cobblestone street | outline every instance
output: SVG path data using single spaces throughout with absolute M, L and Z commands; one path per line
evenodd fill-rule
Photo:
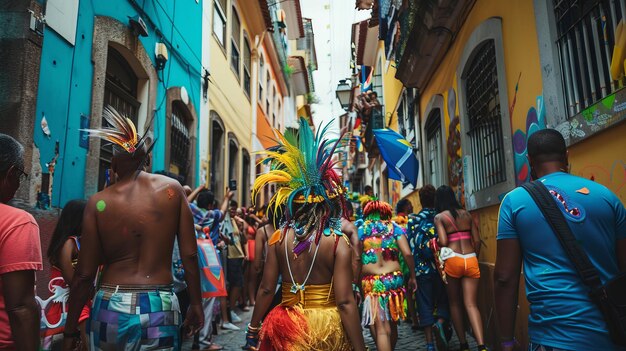
M 236 311 L 243 321 L 236 324 L 242 329 L 239 331 L 234 331 L 220 330 L 218 335 L 214 338 L 215 343 L 223 346 L 225 351 L 231 351 L 240 350 L 245 342 L 245 328 L 252 315 L 252 311 L 248 312 Z M 395 349 L 399 351 L 404 350 L 426 350 L 426 342 L 422 331 L 415 331 L 411 329 L 411 323 L 400 323 L 398 326 L 398 342 Z M 366 344 L 370 350 L 376 350 L 375 345 L 369 331 L 365 330 L 363 332 Z M 458 340 L 454 334 L 450 342 L 450 350 L 458 350 L 459 346 Z M 187 341 L 182 350 L 191 350 L 192 345 L 191 341 Z M 473 339 L 468 336 L 471 349 L 474 349 L 476 345 Z

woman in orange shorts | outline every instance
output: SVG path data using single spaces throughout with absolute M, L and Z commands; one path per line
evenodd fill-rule
M 484 345 L 482 320 L 477 305 L 477 293 L 480 274 L 477 257 L 480 249 L 480 239 L 478 231 L 470 213 L 464 210 L 458 202 L 452 188 L 444 185 L 437 189 L 435 201 L 435 207 L 438 214 L 434 221 L 438 236 L 438 242 L 442 249 L 440 255 L 441 259 L 445 261 L 444 269 L 447 277 L 447 290 L 452 321 L 461 346 L 462 351 L 469 350 L 466 338 L 462 306 L 465 305 L 478 347 L 478 351 L 487 350 Z

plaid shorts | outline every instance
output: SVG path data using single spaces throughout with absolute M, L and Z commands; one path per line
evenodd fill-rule
M 171 286 L 136 287 L 110 286 L 103 285 L 96 294 L 93 303 L 91 319 L 89 323 L 89 336 L 90 350 L 135 350 L 139 351 L 156 349 L 163 350 L 180 350 L 181 344 L 179 329 L 181 322 L 180 309 L 178 300 Z

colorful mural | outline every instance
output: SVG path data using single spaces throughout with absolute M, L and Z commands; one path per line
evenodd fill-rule
M 456 94 L 454 88 L 449 88 L 447 97 L 448 109 L 448 115 L 450 122 L 448 129 L 447 143 L 448 165 L 448 169 L 449 185 L 454 189 L 458 199 L 462 206 L 465 206 L 465 204 L 463 170 L 463 165 L 461 153 L 460 119 L 456 112 Z
M 543 96 L 538 96 L 536 101 L 537 105 L 535 109 L 534 105 L 528 110 L 526 120 L 526 133 L 519 129 L 517 129 L 513 134 L 513 145 L 515 169 L 515 174 L 516 186 L 524 183 L 530 181 L 530 166 L 527 157 L 527 142 L 530 135 L 539 130 L 547 128 L 546 127 L 544 102 L 543 100 Z
M 626 89 L 621 89 L 615 93 L 607 96 L 593 105 L 587 108 L 581 112 L 555 128 L 560 131 L 569 142 L 571 144 L 578 142 L 609 126 L 626 119 Z

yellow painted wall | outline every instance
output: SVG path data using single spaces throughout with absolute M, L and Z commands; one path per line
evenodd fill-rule
M 223 48 L 213 34 L 203 40 L 210 40 L 210 68 L 211 74 L 208 92 L 210 110 L 215 111 L 223 121 L 225 129 L 224 144 L 224 185 L 228 184 L 227 179 L 236 178 L 229 174 L 228 163 L 229 158 L 228 151 L 228 133 L 233 133 L 236 137 L 240 147 L 238 172 L 237 179 L 241 179 L 242 166 L 241 165 L 242 149 L 246 149 L 251 152 L 251 140 L 252 110 L 251 101 L 244 91 L 243 86 L 243 69 L 238 77 L 230 65 L 231 41 L 231 33 L 232 7 L 230 1 L 227 11 L 226 41 Z M 239 17 L 242 29 L 246 31 L 251 37 L 245 17 L 239 12 Z M 243 65 L 243 35 L 241 35 L 240 45 L 240 64 Z M 214 2 L 207 2 L 210 6 L 214 6 Z M 238 194 L 238 201 L 241 201 L 241 194 Z M 253 163 L 250 168 L 255 168 Z M 211 154 L 206 157 L 210 159 Z
M 451 120 L 458 115 L 458 83 L 456 73 L 467 41 L 475 29 L 484 21 L 493 17 L 501 18 L 502 27 L 506 86 L 509 99 L 509 106 L 500 106 L 503 110 L 508 109 L 515 96 L 515 87 L 521 72 L 515 107 L 511 116 L 512 122 L 511 136 L 517 128 L 525 131 L 526 115 L 531 107 L 536 107 L 537 97 L 542 95 L 542 81 L 537 38 L 534 15 L 533 2 L 529 0 L 515 1 L 482 0 L 476 3 L 452 45 L 428 84 L 421 92 L 420 101 L 420 114 L 425 121 L 425 110 L 433 95 L 441 94 L 444 99 L 445 140 L 450 134 L 449 128 Z M 482 276 L 480 285 L 481 295 L 479 303 L 485 329 L 486 343 L 493 345 L 497 345 L 497 326 L 493 317 L 493 269 L 496 257 L 496 242 L 498 206 L 492 206 L 473 211 L 484 245 L 480 254 Z M 520 298 L 520 311 L 516 327 L 516 335 L 522 342 L 526 341 L 526 318 L 528 307 L 525 298 Z M 448 90 L 453 88 L 457 96 L 457 105 L 455 111 L 448 111 Z M 520 290 L 520 296 L 524 296 L 523 290 Z M 462 155 L 461 149 L 458 154 Z
M 626 123 L 621 123 L 620 125 L 612 127 L 589 138 L 569 148 L 569 161 L 571 166 L 570 173 L 591 179 L 606 186 L 618 196 L 623 203 L 626 203 L 626 139 L 624 136 L 626 132 Z
M 518 129 L 525 133 L 527 115 L 532 108 L 538 109 L 537 98 L 542 95 L 542 81 L 533 5 L 531 0 L 515 1 L 482 0 L 476 3 L 457 37 L 427 86 L 422 90 L 420 100 L 420 113 L 423 121 L 426 106 L 434 95 L 441 94 L 444 98 L 444 114 L 447 139 L 451 118 L 458 115 L 458 105 L 455 111 L 448 111 L 448 91 L 450 87 L 458 92 L 456 71 L 467 40 L 478 25 L 491 17 L 500 17 L 502 21 L 505 74 L 509 102 L 509 106 L 502 106 L 502 110 L 510 108 L 515 97 L 516 103 L 511 115 L 511 135 Z M 622 202 L 626 201 L 626 140 L 623 136 L 626 132 L 626 122 L 598 134 L 569 148 L 571 173 L 592 179 L 605 185 L 618 195 Z M 484 320 L 486 340 L 493 345 L 497 343 L 497 328 L 493 316 L 493 269 L 496 258 L 496 242 L 498 205 L 473 211 L 484 245 L 480 254 L 482 276 L 480 286 L 481 293 L 479 303 Z M 520 308 L 516 325 L 516 337 L 523 342 L 527 341 L 527 323 L 528 305 L 525 299 L 524 290 L 520 289 Z M 515 91 L 519 76 L 519 91 Z
M 448 110 L 448 92 L 451 87 L 458 92 L 456 72 L 467 41 L 475 29 L 484 21 L 493 17 L 500 17 L 502 21 L 504 56 L 507 89 L 510 105 L 515 95 L 515 88 L 518 78 L 521 73 L 515 108 L 512 115 L 512 129 L 525 129 L 526 115 L 530 107 L 536 106 L 536 98 L 542 94 L 542 81 L 539 58 L 538 46 L 532 1 L 523 1 L 507 2 L 495 0 L 483 0 L 476 3 L 453 44 L 428 84 L 422 92 L 420 99 L 420 111 L 423 122 L 425 118 L 425 109 L 433 96 L 437 94 L 444 95 L 444 114 L 447 138 L 451 118 L 458 115 L 458 103 L 453 115 Z M 493 263 L 495 259 L 495 222 L 497 218 L 497 205 L 476 211 L 476 216 L 480 221 L 481 235 L 486 242 L 487 247 L 481 254 L 481 261 Z M 502 106 L 502 110 L 510 107 Z

